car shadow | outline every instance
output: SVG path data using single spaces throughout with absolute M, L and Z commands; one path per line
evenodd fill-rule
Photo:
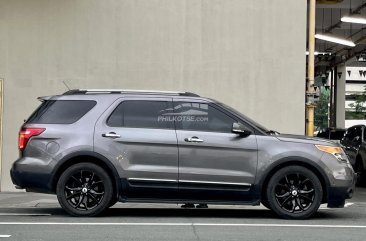
M 128 218 L 136 217 L 159 218 L 209 218 L 232 219 L 242 218 L 263 219 L 277 219 L 279 218 L 275 213 L 270 210 L 266 209 L 219 209 L 215 208 L 201 209 L 181 209 L 173 208 L 175 209 L 163 208 L 112 208 L 103 213 L 102 217 L 130 217 Z M 311 219 L 330 219 L 345 218 L 344 215 L 339 214 L 336 212 L 332 212 L 319 210 Z
M 226 208 L 188 209 L 178 208 L 146 208 L 132 207 L 134 208 L 126 207 L 115 207 L 107 210 L 97 217 L 93 218 L 101 219 L 132 218 L 149 218 L 147 219 L 156 218 L 156 219 L 163 218 L 202 218 L 237 219 L 252 219 L 261 220 L 279 219 L 275 213 L 267 209 L 240 209 L 236 208 L 232 209 Z M 61 208 L 16 208 L 12 209 L 6 208 L 7 209 L 0 208 L 0 213 L 4 216 L 8 216 L 5 214 L 20 216 L 36 216 L 40 218 L 49 217 L 55 218 L 60 217 L 71 217 Z M 310 219 L 315 220 L 338 219 L 345 219 L 352 218 L 352 216 L 338 212 L 326 210 L 320 210 Z
M 242 209 L 215 209 L 217 208 L 198 209 L 159 208 L 113 208 L 106 211 L 102 216 L 117 217 L 153 217 L 162 218 L 173 217 L 180 218 L 178 217 L 191 218 L 240 218 L 244 217 L 249 218 L 275 218 L 276 216 L 272 211 L 265 209 L 258 210 Z

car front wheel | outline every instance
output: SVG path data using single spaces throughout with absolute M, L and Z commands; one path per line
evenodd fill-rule
M 323 196 L 323 191 L 321 183 L 318 178 L 313 172 L 306 168 L 301 166 L 287 166 L 276 172 L 269 181 L 267 187 L 267 200 L 270 207 L 276 214 L 283 218 L 290 219 L 305 219 L 310 217 L 316 213 L 321 203 Z
M 56 190 L 58 200 L 63 209 L 73 216 L 96 216 L 108 208 L 112 200 L 113 194 L 113 186 L 110 178 L 105 170 L 99 166 L 92 163 L 79 163 L 70 167 L 63 172 L 59 179 Z

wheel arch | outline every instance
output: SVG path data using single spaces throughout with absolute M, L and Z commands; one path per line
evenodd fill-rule
M 88 162 L 93 163 L 103 168 L 108 174 L 112 179 L 113 187 L 116 192 L 116 197 L 117 199 L 121 189 L 121 184 L 119 180 L 119 176 L 117 170 L 113 165 L 107 158 L 102 155 L 95 152 L 89 151 L 79 151 L 81 152 L 76 152 L 68 155 L 61 159 L 55 167 L 54 170 L 51 186 L 54 193 L 56 190 L 57 183 L 62 173 L 69 167 L 75 164 L 83 162 Z
M 285 158 L 277 161 L 269 167 L 263 176 L 259 183 L 260 189 L 260 196 L 261 200 L 266 195 L 266 191 L 268 183 L 270 179 L 273 175 L 274 173 L 283 168 L 289 166 L 302 166 L 309 169 L 310 170 L 318 177 L 320 182 L 321 182 L 323 189 L 323 198 L 322 203 L 326 202 L 327 201 L 328 193 L 327 188 L 330 184 L 330 182 L 325 173 L 317 164 L 310 160 L 302 157 L 287 157 Z

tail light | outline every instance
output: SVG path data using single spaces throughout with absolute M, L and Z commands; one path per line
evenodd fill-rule
M 19 134 L 19 139 L 18 146 L 20 151 L 22 151 L 25 149 L 28 142 L 31 137 L 40 135 L 42 133 L 47 129 L 44 128 L 22 128 Z

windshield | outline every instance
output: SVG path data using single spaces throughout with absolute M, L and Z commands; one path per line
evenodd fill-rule
M 267 133 L 270 131 L 267 128 L 260 124 L 248 117 L 244 115 L 235 109 L 223 103 L 219 102 L 216 103 L 218 104 L 227 109 L 228 109 L 235 114 L 244 119 L 250 123 L 255 126 L 262 131 Z

